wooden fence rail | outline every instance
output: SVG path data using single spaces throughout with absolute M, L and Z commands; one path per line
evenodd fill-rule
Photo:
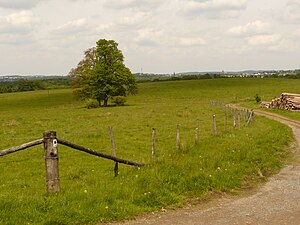
M 136 162 L 129 160 L 124 159 L 116 157 L 116 145 L 114 139 L 112 127 L 110 125 L 109 130 L 112 146 L 112 155 L 107 154 L 82 146 L 60 139 L 56 137 L 56 131 L 48 131 L 43 134 L 43 139 L 40 139 L 23 144 L 22 145 L 13 147 L 0 151 L 0 156 L 2 156 L 19 151 L 32 147 L 37 145 L 44 144 L 44 153 L 46 172 L 46 186 L 48 192 L 60 192 L 60 181 L 58 167 L 58 152 L 57 148 L 58 144 L 61 144 L 74 149 L 99 157 L 111 160 L 115 162 L 115 166 L 114 171 L 116 177 L 118 174 L 118 163 L 132 166 L 136 166 L 141 167 L 146 165 L 140 162 Z M 241 113 L 239 110 L 236 114 L 235 108 L 232 113 L 233 119 L 233 126 L 235 129 L 237 125 L 240 130 L 241 126 Z M 249 124 L 255 120 L 254 114 L 254 110 L 248 111 L 244 113 L 245 126 L 249 126 Z M 156 147 L 156 141 L 157 137 L 156 132 L 156 128 L 152 128 L 152 161 L 155 157 Z M 176 149 L 179 151 L 181 147 L 180 138 L 180 125 L 177 125 L 176 142 Z M 216 114 L 213 114 L 212 121 L 212 132 L 213 136 L 217 136 L 217 131 Z M 198 117 L 196 122 L 195 137 L 195 143 L 198 144 L 199 140 L 199 119 Z M 225 133 L 227 130 L 227 118 L 228 114 L 226 106 L 224 112 L 225 113 L 224 122 L 224 127 Z M 219 106 L 224 106 L 221 104 L 216 104 Z
M 23 145 L 13 147 L 0 151 L 0 156 L 2 156 L 12 153 L 19 151 L 24 150 L 31 147 L 42 144 L 44 141 L 43 139 L 40 139 L 30 142 L 22 144 Z
M 143 163 L 134 162 L 132 161 L 119 158 L 116 157 L 111 155 L 106 154 L 99 152 L 96 151 L 79 145 L 71 143 L 72 142 L 65 141 L 61 139 L 57 139 L 58 143 L 60 143 L 61 144 L 77 150 L 85 152 L 96 156 L 112 160 L 116 162 L 128 165 L 137 166 L 145 166 L 145 164 Z
M 46 186 L 47 192 L 55 193 L 60 191 L 60 182 L 58 166 L 58 151 L 57 147 L 58 143 L 72 148 L 78 150 L 97 156 L 103 158 L 115 161 L 116 163 L 120 163 L 133 166 L 138 166 L 140 167 L 146 165 L 143 163 L 141 163 L 123 159 L 119 158 L 114 155 L 110 155 L 99 152 L 67 141 L 60 139 L 56 138 L 56 131 L 48 131 L 43 134 L 43 139 L 40 139 L 17 146 L 6 149 L 0 151 L 0 156 L 3 156 L 35 146 L 42 144 L 44 144 L 44 155 L 46 171 Z

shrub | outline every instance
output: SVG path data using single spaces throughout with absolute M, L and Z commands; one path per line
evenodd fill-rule
M 86 106 L 88 109 L 93 108 L 98 108 L 99 106 L 99 104 L 97 100 L 92 99 L 88 99 L 86 102 Z
M 255 97 L 256 102 L 259 103 L 261 102 L 261 98 L 257 95 L 259 94 L 256 94 Z
M 112 102 L 116 105 L 119 106 L 123 106 L 127 100 L 126 97 L 122 96 L 116 96 L 112 98 Z

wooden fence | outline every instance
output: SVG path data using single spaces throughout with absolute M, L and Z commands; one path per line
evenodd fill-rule
M 60 139 L 56 138 L 56 131 L 48 131 L 43 134 L 43 139 L 38 139 L 38 140 L 23 144 L 19 146 L 13 147 L 0 151 L 0 156 L 3 156 L 35 146 L 42 144 L 44 144 L 44 154 L 46 173 L 46 184 L 47 192 L 60 192 L 60 183 L 58 165 L 58 150 L 57 146 L 60 144 L 70 147 L 76 150 L 82 151 L 93 155 L 114 161 L 117 163 L 120 163 L 133 166 L 144 166 L 145 164 L 124 159 L 116 157 L 115 155 L 110 155 L 99 152 L 67 141 Z M 117 174 L 117 166 L 115 166 L 115 174 Z
M 0 156 L 2 156 L 26 149 L 37 145 L 44 144 L 44 154 L 46 173 L 46 184 L 47 192 L 60 192 L 60 181 L 58 167 L 58 143 L 80 151 L 96 156 L 111 160 L 115 162 L 114 172 L 116 177 L 118 174 L 118 164 L 120 163 L 132 166 L 144 166 L 145 164 L 124 159 L 116 157 L 116 147 L 112 128 L 113 127 L 109 126 L 109 133 L 111 141 L 112 147 L 112 155 L 110 155 L 88 148 L 63 140 L 56 137 L 56 131 L 48 131 L 43 134 L 43 139 L 40 139 L 23 144 L 19 146 L 13 147 L 0 151 Z M 233 126 L 234 129 L 241 129 L 242 114 L 244 118 L 244 126 L 249 126 L 250 123 L 254 121 L 254 111 L 245 110 L 241 111 L 237 110 L 237 111 L 234 110 L 232 114 Z M 152 145 L 151 150 L 152 160 L 156 159 L 155 158 L 156 144 L 157 135 L 156 133 L 157 129 L 152 127 Z M 218 134 L 218 129 L 216 121 L 217 115 L 213 113 L 212 118 L 212 135 L 215 136 Z M 177 125 L 176 132 L 176 149 L 179 150 L 181 146 L 180 141 L 180 125 Z M 196 121 L 195 136 L 195 143 L 198 144 L 199 140 L 199 117 Z M 227 127 L 228 115 L 227 110 L 228 109 L 224 108 L 224 131 L 226 132 L 228 128 Z M 210 102 L 214 106 L 221 107 L 225 107 L 224 105 L 214 102 Z

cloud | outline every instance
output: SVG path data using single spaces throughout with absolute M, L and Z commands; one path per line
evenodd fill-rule
M 34 7 L 42 0 L 0 0 L 0 8 L 20 9 L 29 9 Z M 44 0 L 43 0 L 41 1 L 46 1 Z
M 184 38 L 179 38 L 178 40 L 178 44 L 183 47 L 190 47 L 201 46 L 206 44 L 206 42 L 203 38 L 195 37 L 182 37 Z
M 143 12 L 138 12 L 134 14 L 129 16 L 126 16 L 119 20 L 117 24 L 120 25 L 130 26 L 140 24 L 148 18 L 149 18 L 150 14 L 151 13 Z
M 247 0 L 182 0 L 183 10 L 184 11 L 186 15 L 198 17 L 204 15 L 209 17 L 210 18 L 231 17 L 235 17 L 239 15 L 241 11 L 246 9 L 247 7 Z
M 36 26 L 40 24 L 40 19 L 34 15 L 31 11 L 26 11 L 25 10 L 5 16 L 0 17 L 0 31 L 3 33 L 12 33 L 29 32 L 33 30 Z
M 134 42 L 139 45 L 146 47 L 154 47 L 160 45 L 162 41 L 163 35 L 163 31 L 158 29 L 148 28 L 144 29 L 142 29 L 138 31 L 138 35 L 135 37 Z
M 227 33 L 234 36 L 248 36 L 256 34 L 262 34 L 266 33 L 269 29 L 271 24 L 263 22 L 259 20 L 255 20 L 257 21 L 250 22 L 244 25 L 238 26 L 233 27 L 228 30 Z
M 300 2 L 298 1 L 292 0 L 287 3 L 287 16 L 288 20 L 292 22 L 293 23 L 300 23 Z
M 88 29 L 88 25 L 87 20 L 86 18 L 81 18 L 76 20 L 70 21 L 62 25 L 57 27 L 54 31 L 54 33 L 61 34 L 71 34 L 80 33 L 85 31 Z
M 268 35 L 257 35 L 247 38 L 247 41 L 249 45 L 254 46 L 271 46 L 278 45 L 282 40 L 282 39 L 281 35 L 277 34 L 272 34 Z
M 158 0 L 142 0 L 144 1 L 138 0 L 106 0 L 104 4 L 105 7 L 114 9 L 118 10 L 123 9 L 136 9 L 145 10 L 149 10 L 156 6 L 160 3 L 164 3 L 164 1 Z

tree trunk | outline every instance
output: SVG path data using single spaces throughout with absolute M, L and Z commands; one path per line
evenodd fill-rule
M 101 106 L 101 99 L 97 99 L 99 106 L 100 108 Z
M 103 106 L 106 107 L 108 106 L 108 102 L 106 98 L 104 101 L 104 102 Z
M 104 107 L 107 107 L 108 105 L 108 98 L 109 100 L 108 94 L 105 93 L 104 100 Z

